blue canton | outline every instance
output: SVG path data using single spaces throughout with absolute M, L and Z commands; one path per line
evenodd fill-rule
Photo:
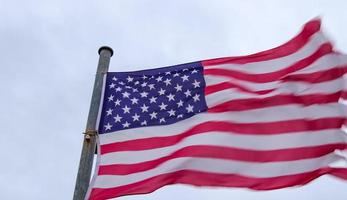
M 159 125 L 163 125 L 172 124 L 190 117 L 196 114 L 207 110 L 204 94 L 205 82 L 203 76 L 203 69 L 200 62 L 191 63 L 155 69 L 132 72 L 111 72 L 107 73 L 105 87 L 103 103 L 99 126 L 99 132 L 100 134 L 132 128 Z

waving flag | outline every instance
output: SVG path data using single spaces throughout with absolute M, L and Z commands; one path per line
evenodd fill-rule
M 222 58 L 135 72 L 108 72 L 105 79 L 103 103 L 100 113 L 98 144 L 98 154 L 96 170 L 88 192 L 88 199 L 105 199 L 134 194 L 148 193 L 166 185 L 180 183 L 201 186 L 243 187 L 259 190 L 268 190 L 305 184 L 321 175 L 328 174 L 347 180 L 347 169 L 337 164 L 345 163 L 347 159 L 337 152 L 347 148 L 347 135 L 343 129 L 346 117 L 346 106 L 340 101 L 346 96 L 344 75 L 347 69 L 347 56 L 334 51 L 331 43 L 324 36 L 320 30 L 320 20 L 313 20 L 306 24 L 301 32 L 293 39 L 281 46 L 270 50 L 247 56 Z

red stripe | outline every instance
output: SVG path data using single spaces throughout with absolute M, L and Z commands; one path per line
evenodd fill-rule
M 273 122 L 251 123 L 240 123 L 217 121 L 212 121 L 199 124 L 194 126 L 190 129 L 182 133 L 177 133 L 177 135 L 162 137 L 155 137 L 130 140 L 131 141 L 117 142 L 108 144 L 100 145 L 100 150 L 101 154 L 120 151 L 136 151 L 170 146 L 176 144 L 185 138 L 197 134 L 215 131 L 219 131 L 227 133 L 230 132 L 241 134 L 262 135 L 279 134 L 295 132 L 320 130 L 327 129 L 341 128 L 342 124 L 344 124 L 345 118 L 334 117 L 336 118 L 322 118 L 313 120 L 303 119 L 292 120 Z
M 244 56 L 233 57 L 229 57 L 213 59 L 202 61 L 203 66 L 215 65 L 233 63 L 242 64 L 267 60 L 273 59 L 286 56 L 291 54 L 297 51 L 305 45 L 309 40 L 311 36 L 320 30 L 321 21 L 318 19 L 310 21 L 306 24 L 301 32 L 295 37 L 291 40 L 284 44 L 278 47 L 265 51 L 250 55 Z
M 345 65 L 343 66 L 338 66 L 334 68 L 326 70 L 324 70 L 312 73 L 302 74 L 289 75 L 281 79 L 281 81 L 285 82 L 290 81 L 297 81 L 311 83 L 320 83 L 322 82 L 334 80 L 343 76 L 347 71 L 347 66 Z
M 312 158 L 316 158 L 327 154 L 333 152 L 338 149 L 341 150 L 347 148 L 347 144 L 326 144 L 328 145 L 323 145 L 311 147 L 306 147 L 287 149 L 282 149 L 265 151 L 261 151 L 245 149 L 234 148 L 228 147 L 212 146 L 200 145 L 189 146 L 181 149 L 167 156 L 153 160 L 134 164 L 125 164 L 103 165 L 99 167 L 98 175 L 125 175 L 135 173 L 152 169 L 160 165 L 169 160 L 182 157 L 194 157 L 213 158 L 233 160 L 253 162 L 267 162 L 290 161 L 294 160 Z
M 239 111 L 255 109 L 282 105 L 291 104 L 299 104 L 305 106 L 316 104 L 321 104 L 326 103 L 337 102 L 342 96 L 342 92 L 337 92 L 330 94 L 322 94 L 302 95 L 298 96 L 294 95 L 279 95 L 263 98 L 257 98 L 241 99 L 231 100 L 217 105 L 209 108 L 208 112 L 214 113 L 230 111 Z
M 266 73 L 260 74 L 252 74 L 244 72 L 234 70 L 230 69 L 226 70 L 227 69 L 204 69 L 204 75 L 214 75 L 235 78 L 241 80 L 259 83 L 263 83 L 275 81 L 290 73 L 303 69 L 311 64 L 319 58 L 332 52 L 332 46 L 330 43 L 326 43 L 322 45 L 321 45 L 319 49 L 313 54 L 301 60 L 290 66 L 284 68 L 280 70 L 273 72 Z
M 342 91 L 341 94 L 341 98 L 346 99 L 347 99 L 347 92 L 346 91 Z
M 205 95 L 207 95 L 223 90 L 234 88 L 238 89 L 240 91 L 247 93 L 263 95 L 271 92 L 275 90 L 273 89 L 265 90 L 255 91 L 247 88 L 238 84 L 237 84 L 230 82 L 223 82 L 218 84 L 207 86 L 205 88 Z
M 269 178 L 256 178 L 243 176 L 235 174 L 223 174 L 211 173 L 189 170 L 183 170 L 171 173 L 163 174 L 135 183 L 113 188 L 93 188 L 89 200 L 101 200 L 134 194 L 146 194 L 154 191 L 166 185 L 177 184 L 177 183 L 194 185 L 197 186 L 208 186 L 231 187 L 238 187 L 249 188 L 255 190 L 269 190 L 306 184 L 324 174 L 329 174 L 339 178 L 347 180 L 347 169 L 337 168 L 328 168 L 323 168 L 313 171 L 305 173 Z
M 338 67 L 331 69 L 327 70 L 323 70 L 318 72 L 303 74 L 288 75 L 280 79 L 281 82 L 299 82 L 314 83 L 318 83 L 335 80 L 342 77 L 347 71 L 347 66 L 342 66 L 344 67 Z M 253 94 L 257 94 L 261 95 L 269 93 L 275 90 L 276 89 L 258 90 L 258 91 L 250 89 L 241 85 L 234 83 L 231 81 L 227 81 L 216 84 L 207 86 L 206 85 L 205 91 L 205 95 L 207 95 L 223 90 L 227 89 L 234 88 L 238 89 L 240 91 Z

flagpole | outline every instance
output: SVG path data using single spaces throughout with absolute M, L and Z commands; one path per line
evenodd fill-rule
M 97 121 L 98 113 L 100 105 L 102 92 L 104 74 L 108 72 L 110 60 L 113 54 L 112 48 L 106 46 L 102 46 L 98 51 L 99 55 L 99 59 L 94 84 L 93 92 L 87 121 L 82 150 L 76 182 L 74 193 L 73 200 L 84 200 L 89 185 L 93 163 L 94 156 L 96 145 L 96 139 Z

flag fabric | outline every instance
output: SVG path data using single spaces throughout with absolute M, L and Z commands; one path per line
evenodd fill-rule
M 343 128 L 346 118 L 346 107 L 342 101 L 346 96 L 344 75 L 347 69 L 347 56 L 334 50 L 330 41 L 325 37 L 320 29 L 320 20 L 316 19 L 307 23 L 299 34 L 288 42 L 276 48 L 247 56 L 214 59 L 161 68 L 131 72 L 108 72 L 105 77 L 103 101 L 100 111 L 97 160 L 95 172 L 86 198 L 94 200 L 107 199 L 127 195 L 148 193 L 166 185 L 179 183 L 200 186 L 242 187 L 258 190 L 269 190 L 305 184 L 322 175 L 327 174 L 347 180 L 346 158 L 338 152 L 346 150 L 347 144 L 347 135 Z

